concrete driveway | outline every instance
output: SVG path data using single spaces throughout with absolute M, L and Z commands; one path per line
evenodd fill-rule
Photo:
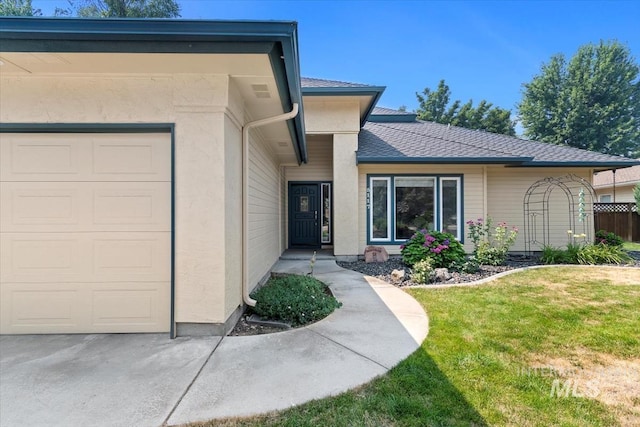
M 386 372 L 417 349 L 427 334 L 428 320 L 421 306 L 405 292 L 388 284 L 339 267 L 332 261 L 317 261 L 313 275 L 327 283 L 343 306 L 327 318 L 304 328 L 267 335 L 240 337 L 206 337 L 169 339 L 166 334 L 0 336 L 0 426 L 93 426 L 162 426 L 232 416 L 242 416 L 282 409 L 308 401 L 340 393 L 365 383 Z M 307 273 L 309 262 L 282 261 L 275 267 L 278 272 Z
M 168 334 L 111 334 L 107 335 L 56 335 L 6 336 L 0 337 L 0 426 L 159 426 L 163 424 L 220 341 L 222 337 L 168 339 Z

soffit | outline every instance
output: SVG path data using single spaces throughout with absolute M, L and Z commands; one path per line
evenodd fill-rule
M 265 54 L 223 54 L 141 53 L 127 53 L 25 52 L 0 52 L 0 76 L 50 76 L 63 75 L 67 76 L 99 74 L 108 75 L 136 75 L 205 74 L 228 75 L 233 79 L 244 100 L 244 107 L 252 120 L 283 114 L 281 102 L 269 55 Z M 277 123 L 260 128 L 259 132 L 283 162 L 295 161 L 295 154 L 291 142 L 291 136 L 285 123 Z

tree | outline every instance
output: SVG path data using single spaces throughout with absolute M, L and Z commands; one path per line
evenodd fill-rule
M 526 137 L 553 144 L 570 146 L 609 154 L 636 157 L 640 154 L 640 82 L 638 78 L 640 70 L 631 55 L 629 49 L 616 41 L 606 43 L 601 41 L 599 45 L 584 44 L 568 62 L 562 54 L 554 55 L 547 64 L 543 64 L 541 71 L 532 81 L 523 85 L 523 97 L 519 105 L 519 113 Z
M 634 188 L 634 196 L 636 203 L 636 211 L 639 216 L 640 214 L 640 183 L 638 183 Z
M 32 0 L 0 0 L 0 16 L 42 16 L 40 9 L 34 9 L 32 6 Z
M 450 104 L 451 92 L 449 87 L 444 80 L 440 80 L 437 90 L 433 91 L 429 88 L 425 88 L 421 94 L 415 93 L 420 104 L 417 110 L 418 119 L 468 128 L 515 136 L 515 122 L 511 120 L 511 111 L 497 107 L 483 99 L 475 108 L 471 99 L 463 105 L 459 99 Z
M 56 8 L 55 16 L 76 16 L 86 18 L 175 18 L 180 17 L 180 7 L 176 0 L 69 0 L 69 7 L 65 9 Z

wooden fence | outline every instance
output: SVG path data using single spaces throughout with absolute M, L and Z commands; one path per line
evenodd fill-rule
M 635 203 L 594 203 L 594 222 L 596 230 L 605 230 L 609 232 L 613 232 L 627 241 L 640 242 L 640 215 L 638 215 Z

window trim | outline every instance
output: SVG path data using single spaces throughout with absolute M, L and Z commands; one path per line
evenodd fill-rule
M 605 194 L 600 194 L 598 197 L 598 202 L 601 203 L 613 203 L 613 195 L 609 193 Z M 606 202 L 602 200 L 602 197 L 606 197 L 607 195 L 610 199 L 610 201 Z
M 392 205 L 392 196 L 393 186 L 391 185 L 392 181 L 392 177 L 388 176 L 368 176 L 367 199 L 368 231 L 367 240 L 370 242 L 380 243 L 381 242 L 392 243 L 393 229 L 392 225 L 394 218 L 394 212 L 391 211 Z M 387 185 L 387 195 L 386 199 L 387 215 L 387 238 L 374 238 L 371 233 L 373 232 L 373 215 L 371 211 L 371 207 L 373 203 L 373 181 L 386 181 Z
M 398 245 L 406 243 L 407 239 L 396 239 L 395 234 L 395 177 L 422 177 L 435 179 L 434 192 L 435 201 L 434 224 L 437 224 L 438 230 L 442 230 L 442 220 L 441 216 L 442 208 L 442 202 L 441 197 L 443 180 L 453 180 L 457 181 L 458 215 L 458 240 L 464 244 L 464 223 L 463 219 L 464 213 L 464 174 L 412 174 L 366 174 L 366 207 L 365 211 L 367 224 L 366 237 L 367 244 Z M 372 189 L 374 180 L 383 180 L 387 182 L 387 216 L 388 220 L 387 229 L 389 238 L 372 238 L 373 225 L 372 204 L 373 193 Z
M 457 182 L 456 190 L 456 197 L 458 202 L 456 207 L 457 225 L 457 240 L 463 242 L 462 237 L 463 237 L 461 232 L 464 225 L 462 218 L 462 194 L 461 190 L 462 184 L 462 176 L 455 177 L 447 176 L 443 176 L 438 178 L 439 192 L 439 196 L 443 194 L 443 185 L 444 181 L 453 181 Z M 442 214 L 444 211 L 443 198 L 439 197 L 438 203 L 439 203 L 439 220 L 438 224 L 440 230 L 443 230 L 444 222 L 444 217 Z

